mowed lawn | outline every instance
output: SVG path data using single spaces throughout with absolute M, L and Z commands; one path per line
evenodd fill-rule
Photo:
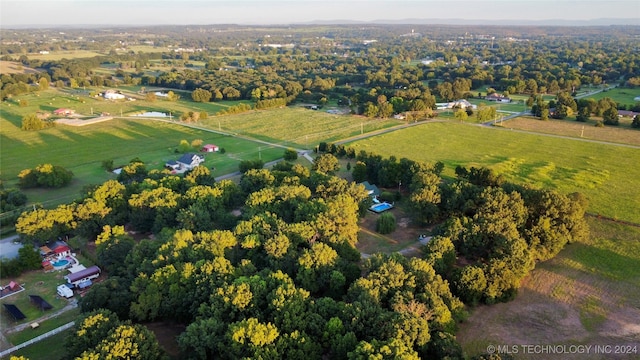
M 562 193 L 582 192 L 590 199 L 589 212 L 617 219 L 640 223 L 640 194 L 637 190 L 637 182 L 640 177 L 640 149 L 621 146 L 532 134 L 509 130 L 483 127 L 448 122 L 444 123 L 430 123 L 350 143 L 357 151 L 363 150 L 386 156 L 404 157 L 415 160 L 427 162 L 441 161 L 445 164 L 444 177 L 454 177 L 456 165 L 466 166 L 487 167 L 504 176 L 508 181 L 527 184 L 540 188 L 554 189 Z
M 582 354 L 563 354 L 556 357 L 566 359 L 637 359 L 640 348 L 640 241 L 640 228 L 593 218 L 588 219 L 591 235 L 588 240 L 568 245 L 555 258 L 540 264 L 524 279 L 515 301 L 487 306 L 480 306 L 472 310 L 469 319 L 461 325 L 457 337 L 468 355 L 485 352 L 489 345 L 501 345 L 516 346 L 519 350 L 518 359 L 539 359 L 550 358 L 539 354 L 524 354 L 521 345 L 611 345 L 611 353 L 596 353 L 592 350 L 589 356 Z M 629 346 L 632 352 L 627 354 L 613 353 L 615 346 Z
M 614 88 L 592 95 L 586 97 L 591 98 L 598 100 L 606 97 L 610 98 L 619 104 L 632 105 L 639 102 L 639 101 L 633 99 L 640 96 L 640 88 Z
M 404 122 L 393 119 L 375 119 L 358 116 L 329 114 L 324 110 L 311 110 L 298 106 L 285 107 L 287 108 L 255 111 L 239 114 L 220 116 L 211 118 L 198 123 L 201 125 L 246 136 L 287 146 L 310 149 L 314 147 L 320 142 L 331 142 L 350 137 L 356 135 L 401 124 Z

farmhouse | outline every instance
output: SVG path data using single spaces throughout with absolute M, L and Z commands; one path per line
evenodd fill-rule
M 219 151 L 219 147 L 213 144 L 205 144 L 201 150 L 203 152 L 217 152 Z
M 511 102 L 511 99 L 503 94 L 493 93 L 486 96 L 485 95 L 485 100 L 498 102 L 507 103 Z
M 75 114 L 75 111 L 71 109 L 65 108 L 60 108 L 53 111 L 54 115 L 61 116 L 66 116 Z
M 205 160 L 204 156 L 199 155 L 191 153 L 187 153 L 175 161 L 169 161 L 165 163 L 166 167 L 177 171 L 180 170 L 190 170 L 204 162 Z
M 472 104 L 468 101 L 465 99 L 462 99 L 458 100 L 446 103 L 436 103 L 436 107 L 438 110 L 451 109 L 457 108 L 464 109 L 469 108 L 476 109 L 477 107 L 476 105 Z
M 118 91 L 114 90 L 107 90 L 103 93 L 103 97 L 108 100 L 114 100 L 123 99 L 126 97 Z
M 91 280 L 96 278 L 100 276 L 101 269 L 96 266 L 91 266 L 91 267 L 64 276 L 68 283 L 76 286 L 86 281 L 87 280 Z

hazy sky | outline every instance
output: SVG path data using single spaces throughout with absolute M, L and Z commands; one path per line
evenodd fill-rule
M 491 20 L 551 20 L 555 19 L 582 20 L 605 18 L 618 18 L 635 19 L 634 24 L 640 24 L 640 0 L 494 0 L 490 1 L 472 0 L 400 0 L 396 1 L 382 0 L 231 0 L 127 0 L 0 0 L 0 28 L 29 25 L 118 25 L 179 24 L 285 24 L 307 22 L 317 20 L 356 20 L 363 21 L 413 19 L 466 19 Z

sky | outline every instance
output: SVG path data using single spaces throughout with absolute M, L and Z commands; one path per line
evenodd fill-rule
M 315 21 L 345 20 L 371 22 L 378 20 L 428 19 L 455 19 L 478 20 L 487 24 L 497 20 L 554 20 L 558 19 L 573 20 L 588 20 L 605 18 L 632 19 L 631 24 L 640 25 L 640 0 L 498 0 L 396 0 L 227 0 L 52 0 L 0 0 L 0 28 L 21 27 L 35 25 L 156 25 L 239 24 L 294 24 Z

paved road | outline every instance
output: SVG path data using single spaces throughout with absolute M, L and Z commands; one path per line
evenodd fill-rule
M 8 237 L 0 240 L 0 258 L 12 259 L 18 257 L 18 252 L 22 245 L 23 244 L 13 244 L 19 237 L 18 235 L 13 235 L 15 236 Z

